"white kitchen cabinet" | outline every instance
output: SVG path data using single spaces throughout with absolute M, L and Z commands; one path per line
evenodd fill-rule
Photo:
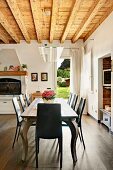
M 101 123 L 102 123 L 108 127 L 110 130 L 111 126 L 111 112 L 108 111 L 104 109 L 100 109 L 100 110 L 103 114 L 103 119 L 102 117 Z
M 10 96 L 3 96 L 1 97 L 0 98 L 0 114 L 15 114 L 15 113 L 12 101 L 13 95 L 12 97 Z

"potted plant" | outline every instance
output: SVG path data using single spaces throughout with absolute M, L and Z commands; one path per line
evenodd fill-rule
M 42 94 L 42 98 L 44 101 L 45 102 L 50 103 L 48 102 L 52 102 L 55 97 L 55 92 L 52 90 L 45 90 Z
M 25 72 L 27 69 L 27 64 L 22 64 L 22 68 Z

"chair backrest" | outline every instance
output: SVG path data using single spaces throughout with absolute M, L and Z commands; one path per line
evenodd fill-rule
M 25 94 L 25 97 L 27 105 L 28 107 L 30 105 L 30 101 L 27 94 Z
M 51 104 L 43 103 L 39 103 L 37 107 L 37 114 L 36 129 L 36 133 L 37 137 L 45 139 L 52 139 L 62 137 L 62 128 L 61 111 L 61 105 L 57 103 Z
M 22 111 L 25 111 L 26 107 L 26 105 L 22 94 L 20 95 L 19 96 L 20 102 L 22 109 Z
M 78 95 L 77 94 L 73 94 L 72 98 L 71 107 L 74 111 L 77 103 L 78 97 Z
M 78 115 L 77 122 L 79 127 L 81 124 L 81 120 L 83 111 L 85 106 L 86 100 L 85 98 L 81 98 L 76 112 Z
M 21 116 L 22 112 L 21 114 L 21 109 L 18 102 L 17 97 L 13 97 L 12 101 L 13 103 L 14 108 L 16 113 L 17 123 L 18 123 L 22 122 L 23 118 Z
M 72 97 L 72 93 L 70 93 L 70 95 L 68 99 L 67 103 L 70 105 Z

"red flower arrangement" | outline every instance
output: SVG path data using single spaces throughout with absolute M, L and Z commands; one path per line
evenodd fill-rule
M 53 90 L 48 90 L 50 91 L 45 90 L 42 94 L 42 98 L 47 100 L 51 100 L 54 99 L 56 94 L 55 93 Z

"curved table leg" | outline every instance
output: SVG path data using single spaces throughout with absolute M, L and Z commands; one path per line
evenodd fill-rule
M 20 133 L 22 138 L 23 147 L 22 160 L 25 161 L 26 161 L 28 150 L 28 142 L 27 135 L 29 128 L 32 124 L 34 121 L 31 119 L 25 119 L 27 120 L 23 121 L 22 128 Z
M 75 121 L 73 120 L 74 121 L 68 120 L 63 120 L 69 127 L 71 131 L 71 136 L 72 134 L 71 139 L 71 153 L 73 161 L 74 166 L 77 160 L 76 147 L 76 143 L 78 135 L 78 127 Z

